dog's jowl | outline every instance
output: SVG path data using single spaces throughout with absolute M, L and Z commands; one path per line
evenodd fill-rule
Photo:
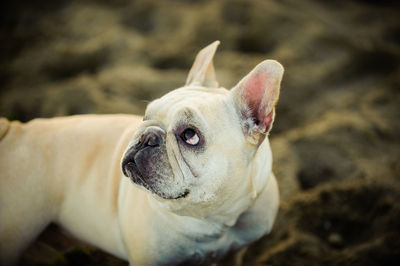
M 173 265 L 185 263 L 208 264 L 218 260 L 229 252 L 238 250 L 268 233 L 272 228 L 278 207 L 279 197 L 275 178 L 271 170 L 272 158 L 268 137 L 275 117 L 275 105 L 278 99 L 283 69 L 278 62 L 271 60 L 262 61 L 230 91 L 218 86 L 212 60 L 219 42 L 214 42 L 199 52 L 183 87 L 174 90 L 149 104 L 144 118 L 132 115 L 83 115 L 49 119 L 36 119 L 25 124 L 0 119 L 0 260 L 2 265 L 11 265 L 16 263 L 20 254 L 50 222 L 56 223 L 78 238 L 129 261 L 132 265 Z

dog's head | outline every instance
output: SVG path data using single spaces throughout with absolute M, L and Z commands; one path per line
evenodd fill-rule
M 212 59 L 219 42 L 214 42 L 199 52 L 188 76 L 185 86 L 175 90 L 152 102 L 148 106 L 142 123 L 122 157 L 122 167 L 124 174 L 140 187 L 152 193 L 154 197 L 177 211 L 188 213 L 188 208 L 196 210 L 195 205 L 199 205 L 204 209 L 213 209 L 228 202 L 232 202 L 246 194 L 252 193 L 253 187 L 262 184 L 254 178 L 266 179 L 269 173 L 259 174 L 259 170 L 269 171 L 272 159 L 266 137 L 272 125 L 275 114 L 275 105 L 278 99 L 281 79 L 283 74 L 283 68 L 277 61 L 269 60 L 261 62 L 230 91 L 219 87 L 215 77 Z

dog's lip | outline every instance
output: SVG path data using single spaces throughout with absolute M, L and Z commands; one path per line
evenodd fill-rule
M 144 185 L 145 183 L 142 175 L 138 168 L 136 163 L 134 161 L 131 161 L 127 162 L 123 170 L 124 170 L 124 174 L 131 179 L 133 180 L 131 181 L 139 181 L 139 183 Z
M 126 177 L 131 177 L 132 174 L 129 174 L 129 172 L 137 172 L 137 166 L 135 162 L 134 161 L 130 161 L 126 163 L 124 167 L 122 167 L 123 173 Z
M 137 168 L 137 164 L 133 161 L 129 161 L 126 166 L 130 168 L 135 168 L 136 169 Z
M 186 198 L 189 194 L 190 192 L 187 188 L 182 194 L 176 197 L 172 198 L 169 199 L 175 199 Z
M 152 191 L 152 193 L 153 193 L 158 196 L 166 200 L 176 200 L 180 199 L 185 198 L 190 194 L 190 192 L 187 188 L 184 192 L 179 195 L 175 197 L 170 196 L 166 196 L 160 195 Z

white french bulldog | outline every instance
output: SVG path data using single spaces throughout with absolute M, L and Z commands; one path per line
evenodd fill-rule
M 212 59 L 219 43 L 216 41 L 199 52 L 184 87 L 175 90 L 149 104 L 142 122 L 140 117 L 129 115 L 87 115 L 50 119 L 37 119 L 25 124 L 0 119 L 0 263 L 5 266 L 16 263 L 19 255 L 50 222 L 57 223 L 78 238 L 129 261 L 131 265 L 204 265 L 216 261 L 229 252 L 237 250 L 258 239 L 270 231 L 278 209 L 279 197 L 276 181 L 271 169 L 272 157 L 267 135 L 272 126 L 284 68 L 277 61 L 267 60 L 259 64 L 230 91 L 217 86 Z

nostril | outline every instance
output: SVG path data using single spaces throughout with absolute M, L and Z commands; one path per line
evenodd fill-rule
M 139 144 L 143 145 L 145 147 L 149 147 L 147 146 L 154 147 L 159 146 L 161 141 L 160 136 L 156 135 L 158 134 L 151 133 L 146 134 L 142 135 L 140 139 L 139 140 Z
M 164 131 L 160 128 L 153 126 L 149 126 L 140 137 L 138 142 L 137 145 L 137 149 L 142 149 L 146 147 L 156 147 L 160 146 L 163 142 L 165 137 L 165 135 Z
M 154 147 L 159 146 L 160 142 L 160 140 L 158 136 L 154 134 L 150 134 L 147 139 L 146 144 L 146 146 L 149 146 Z

